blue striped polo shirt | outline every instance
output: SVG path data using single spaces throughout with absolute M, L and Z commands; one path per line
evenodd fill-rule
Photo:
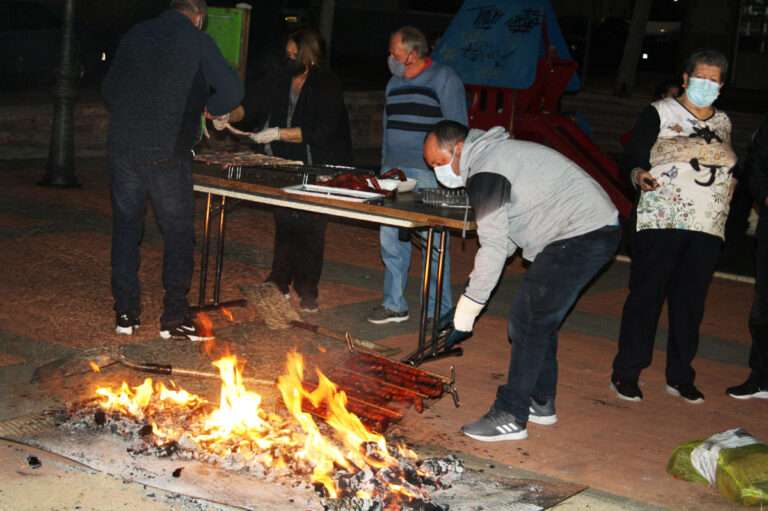
M 433 62 L 418 75 L 409 79 L 394 76 L 389 80 L 385 92 L 385 108 L 383 119 L 382 168 L 402 167 L 428 169 L 422 155 L 422 148 L 425 135 L 434 124 L 445 119 L 467 124 L 467 105 L 465 89 L 459 76 L 449 67 L 436 62 Z

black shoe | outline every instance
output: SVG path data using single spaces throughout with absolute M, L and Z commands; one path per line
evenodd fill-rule
M 554 425 L 558 420 L 555 410 L 554 398 L 549 398 L 548 400 L 542 401 L 532 397 L 529 407 L 529 421 L 539 425 Z
M 527 431 L 525 422 L 521 422 L 512 414 L 504 411 L 491 408 L 492 409 L 477 421 L 463 426 L 461 432 L 473 439 L 485 442 L 492 442 L 508 440 L 519 440 L 527 438 Z
M 193 321 L 187 320 L 183 323 L 176 326 L 163 328 L 160 332 L 160 336 L 164 339 L 170 339 L 187 340 L 197 342 L 214 339 L 216 337 L 211 333 L 205 333 L 200 331 Z
M 305 297 L 300 299 L 300 310 L 307 313 L 315 313 L 319 311 L 319 306 L 316 298 Z
M 381 305 L 375 307 L 369 315 L 367 321 L 374 324 L 397 323 L 407 321 L 409 317 L 408 311 L 401 312 L 393 311 Z
M 133 335 L 140 328 L 140 321 L 139 317 L 128 313 L 116 313 L 116 323 L 115 332 L 119 335 Z
M 612 376 L 611 381 L 610 388 L 616 392 L 618 398 L 629 401 L 642 401 L 644 398 L 637 381 L 631 381 L 623 382 Z
M 755 398 L 760 399 L 768 399 L 768 386 L 761 386 L 749 380 L 738 386 L 729 387 L 726 391 L 728 395 L 734 398 L 743 400 Z
M 673 385 L 667 384 L 666 391 L 673 396 L 680 397 L 686 401 L 692 403 L 704 403 L 704 395 L 699 391 L 695 385 L 691 383 L 692 384 L 683 384 Z

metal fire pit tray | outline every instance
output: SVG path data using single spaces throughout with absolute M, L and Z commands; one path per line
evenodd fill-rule
M 245 510 L 278 511 L 297 509 L 304 511 L 320 511 L 324 509 L 322 502 L 309 484 L 286 480 L 260 478 L 252 474 L 229 470 L 197 461 L 147 455 L 131 456 L 126 451 L 130 443 L 106 432 L 69 432 L 58 429 L 10 439 L 16 443 L 20 466 L 29 454 L 38 456 L 42 462 L 41 470 L 45 470 L 51 461 L 43 451 L 56 454 L 92 469 L 167 492 Z M 513 511 L 539 511 L 551 507 L 584 489 L 575 485 L 529 479 L 516 479 L 489 476 L 486 470 L 468 469 L 451 487 L 431 493 L 432 503 L 450 511 L 475 511 L 479 509 Z

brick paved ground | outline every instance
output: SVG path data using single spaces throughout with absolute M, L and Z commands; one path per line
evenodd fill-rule
M 749 341 L 746 320 L 751 298 L 751 285 L 722 280 L 715 281 L 710 292 L 697 367 L 700 387 L 707 397 L 705 405 L 692 406 L 668 396 L 663 389 L 665 321 L 660 326 L 654 363 L 642 379 L 647 400 L 640 404 L 619 402 L 607 388 L 628 274 L 628 264 L 614 263 L 583 297 L 563 327 L 560 343 L 559 423 L 551 429 L 531 424 L 529 440 L 520 443 L 480 444 L 457 433 L 460 426 L 485 412 L 506 369 L 509 353 L 503 317 L 524 270 L 516 260 L 508 268 L 488 312 L 482 318 L 463 358 L 432 363 L 428 369 L 445 373 L 455 363 L 463 405 L 456 410 L 448 399 L 437 403 L 423 414 L 409 414 L 400 429 L 411 441 L 456 450 L 512 467 L 509 473 L 553 478 L 587 485 L 619 508 L 731 509 L 714 490 L 674 480 L 664 472 L 667 459 L 675 445 L 738 425 L 768 439 L 768 402 L 738 402 L 724 396 L 724 387 L 743 381 Z M 77 166 L 83 189 L 53 190 L 34 186 L 42 171 L 42 161 L 0 161 L 0 241 L 0 420 L 43 409 L 59 400 L 88 394 L 97 376 L 59 382 L 58 386 L 27 384 L 33 369 L 46 361 L 94 347 L 131 341 L 133 349 L 172 361 L 192 357 L 192 363 L 208 364 L 193 348 L 164 343 L 156 336 L 161 302 L 160 274 L 161 243 L 150 214 L 142 254 L 142 334 L 130 339 L 114 336 L 109 281 L 110 210 L 102 159 L 80 159 Z M 408 351 L 415 345 L 416 319 L 400 325 L 375 327 L 363 321 L 366 314 L 379 301 L 382 280 L 377 231 L 367 225 L 332 222 L 328 231 L 327 260 L 321 285 L 321 311 L 310 320 Z M 268 210 L 242 206 L 229 217 L 223 298 L 239 297 L 238 285 L 260 283 L 271 261 L 273 222 Z M 220 339 L 248 358 L 254 370 L 267 378 L 279 373 L 285 351 L 294 346 L 313 354 L 318 340 L 296 331 L 267 333 L 253 309 L 234 310 L 235 322 L 212 315 Z M 453 280 L 457 297 L 472 263 L 476 241 L 452 239 Z M 412 265 L 409 302 L 416 311 L 417 264 Z

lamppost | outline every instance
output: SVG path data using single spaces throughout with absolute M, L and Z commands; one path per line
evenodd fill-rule
M 62 34 L 61 57 L 56 74 L 56 82 L 53 89 L 54 105 L 54 111 L 48 161 L 45 175 L 38 185 L 64 188 L 79 187 L 80 185 L 75 175 L 74 166 L 74 105 L 77 92 L 79 73 L 79 68 L 75 45 L 74 20 L 75 0 L 65 0 L 64 19 Z

